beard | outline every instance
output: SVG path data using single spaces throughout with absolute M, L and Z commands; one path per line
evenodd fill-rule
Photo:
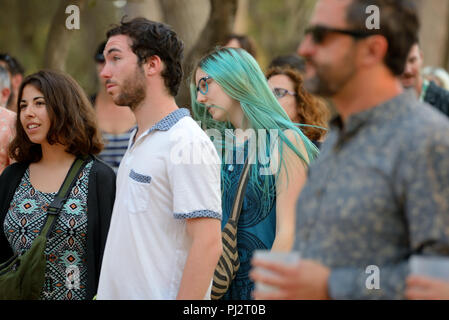
M 136 71 L 123 81 L 123 84 L 119 87 L 121 87 L 121 91 L 118 95 L 114 100 L 114 103 L 119 106 L 129 106 L 132 111 L 134 111 L 146 97 L 146 85 L 144 73 L 141 67 L 137 66 Z
M 311 60 L 307 59 L 307 63 L 315 69 L 315 73 L 312 77 L 305 78 L 304 86 L 310 93 L 327 98 L 332 97 L 339 93 L 346 84 L 352 79 L 356 72 L 356 68 L 354 62 L 352 54 L 349 52 L 344 58 L 342 64 L 323 64 L 319 65 Z

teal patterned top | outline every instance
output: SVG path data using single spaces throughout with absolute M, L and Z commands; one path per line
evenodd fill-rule
M 275 238 L 276 224 L 276 197 L 269 198 L 260 190 L 256 186 L 255 182 L 250 175 L 243 202 L 237 230 L 237 246 L 240 263 L 239 269 L 227 292 L 222 298 L 222 300 L 252 300 L 252 292 L 254 289 L 254 283 L 249 277 L 249 273 L 251 269 L 251 260 L 255 250 L 270 250 L 273 244 Z M 229 187 L 223 187 L 222 202 L 222 229 L 224 228 L 231 214 L 234 200 L 243 168 L 243 164 L 248 154 L 248 146 L 245 142 L 243 160 L 237 161 L 242 150 L 234 150 L 233 160 L 233 164 L 222 164 L 222 172 L 229 177 L 230 183 Z M 270 189 L 275 195 L 275 179 L 273 175 L 269 175 L 269 181 Z M 252 163 L 250 170 L 260 170 L 261 164 L 256 168 Z M 263 183 L 264 176 L 259 175 L 260 182 Z
M 41 300 L 82 300 L 86 299 L 87 269 L 86 261 L 87 251 L 87 212 L 88 178 L 93 161 L 90 161 L 79 176 L 72 190 L 57 219 L 52 232 L 48 240 L 45 252 L 47 259 L 44 285 L 41 295 Z M 47 206 L 52 202 L 57 193 L 44 193 L 37 190 L 31 185 L 28 167 L 15 193 L 12 202 L 5 219 L 4 230 L 11 247 L 15 253 L 20 253 L 29 249 L 33 241 L 39 234 L 45 223 Z

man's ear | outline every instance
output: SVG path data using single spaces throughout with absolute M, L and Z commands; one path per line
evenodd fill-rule
M 163 69 L 163 63 L 159 56 L 155 55 L 152 56 L 147 58 L 146 61 L 143 66 L 146 75 L 151 76 L 161 73 Z
M 363 65 L 367 66 L 371 66 L 379 63 L 383 63 L 388 50 L 388 42 L 386 38 L 380 35 L 373 35 L 364 40 L 364 45 L 362 51 L 362 60 Z
M 8 88 L 3 88 L 0 92 L 0 107 L 7 104 L 9 96 L 10 96 L 11 92 L 12 91 Z
M 7 100 L 8 100 L 9 97 L 11 93 L 11 90 L 8 88 L 3 88 L 0 93 L 1 93 L 1 98 Z

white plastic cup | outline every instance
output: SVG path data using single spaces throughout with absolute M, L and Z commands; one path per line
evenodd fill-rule
M 296 251 L 286 252 L 278 252 L 267 250 L 256 250 L 252 258 L 269 262 L 274 262 L 288 266 L 295 265 L 300 261 L 300 252 Z M 273 292 L 277 290 L 276 287 L 257 282 L 255 284 L 255 289 L 260 292 L 267 293 Z M 273 274 L 272 272 L 258 266 L 255 270 L 263 275 L 269 276 Z
M 410 258 L 409 264 L 411 273 L 413 274 L 426 276 L 443 280 L 449 281 L 449 257 L 433 256 L 429 256 L 415 255 Z

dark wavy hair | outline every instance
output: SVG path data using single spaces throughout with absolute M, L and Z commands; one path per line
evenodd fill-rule
M 41 145 L 33 143 L 30 141 L 20 121 L 20 102 L 22 98 L 24 88 L 29 85 L 34 87 L 42 93 L 46 103 L 46 107 L 51 123 L 47 138 L 48 144 L 54 144 L 59 143 L 66 147 L 65 151 L 76 156 L 80 156 L 92 154 L 97 154 L 102 150 L 103 146 L 101 135 L 97 127 L 95 112 L 88 98 L 82 89 L 75 80 L 68 75 L 60 72 L 49 70 L 42 70 L 25 78 L 21 85 L 18 93 L 16 131 L 16 135 L 9 147 L 9 156 L 17 161 L 26 163 L 37 162 L 42 158 L 42 152 Z
M 366 10 L 368 6 L 373 5 L 379 7 L 380 19 L 380 29 L 371 31 L 374 34 L 379 34 L 384 36 L 388 42 L 388 50 L 385 57 L 385 63 L 392 73 L 397 76 L 403 74 L 408 54 L 411 48 L 418 40 L 418 36 L 420 25 L 417 8 L 415 1 L 409 0 L 353 0 L 347 9 L 346 16 L 346 20 L 351 27 L 356 30 L 366 30 L 366 21 L 367 17 Z
M 221 46 L 224 46 L 229 42 L 234 39 L 238 41 L 240 45 L 241 48 L 245 50 L 249 53 L 255 58 L 257 58 L 257 50 L 254 42 L 249 36 L 245 35 L 231 33 L 231 34 L 227 35 L 225 39 L 221 44 Z
M 184 47 L 184 43 L 179 39 L 177 35 L 168 25 L 143 18 L 137 18 L 125 23 L 125 16 L 119 25 L 108 31 L 106 35 L 108 39 L 113 36 L 118 35 L 127 35 L 132 41 L 131 50 L 137 55 L 139 67 L 146 61 L 146 59 L 152 56 L 156 55 L 164 62 L 165 68 L 161 74 L 164 79 L 164 83 L 172 96 L 176 96 L 183 76 L 182 63 Z
M 278 75 L 286 75 L 293 83 L 296 103 L 297 119 L 290 119 L 294 122 L 298 122 L 303 124 L 319 126 L 320 128 L 304 126 L 300 128 L 310 140 L 318 141 L 326 135 L 326 130 L 331 114 L 325 103 L 320 99 L 309 93 L 303 86 L 303 79 L 299 70 L 291 68 L 292 67 L 285 65 L 287 66 L 276 66 L 269 69 L 266 74 L 266 78 L 268 79 L 273 76 Z
M 297 70 L 302 73 L 305 73 L 305 59 L 302 57 L 296 54 L 287 54 L 289 55 L 284 55 L 275 57 L 269 64 L 267 69 L 270 69 L 276 67 L 289 67 Z

